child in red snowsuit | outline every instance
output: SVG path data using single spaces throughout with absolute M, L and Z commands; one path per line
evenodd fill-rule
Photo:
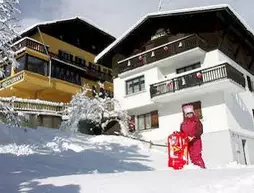
M 205 164 L 202 158 L 202 143 L 201 136 L 203 132 L 203 128 L 202 124 L 198 118 L 196 116 L 192 105 L 189 105 L 185 106 L 183 110 L 184 110 L 185 118 L 181 125 L 181 126 L 180 130 L 185 133 L 188 137 L 189 141 L 189 152 L 190 158 L 193 164 L 196 165 L 200 166 L 201 168 L 205 168 Z

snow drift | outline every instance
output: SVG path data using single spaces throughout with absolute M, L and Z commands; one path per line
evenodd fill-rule
M 46 192 L 63 193 L 108 192 L 112 193 L 116 192 L 153 193 L 157 192 L 166 193 L 176 192 L 203 193 L 228 193 L 253 192 L 254 188 L 254 167 L 250 166 L 243 166 L 232 163 L 222 168 L 214 168 L 203 170 L 190 165 L 181 171 L 177 171 L 167 168 L 167 154 L 149 148 L 141 142 L 118 136 L 89 136 L 76 133 L 71 133 L 58 130 L 41 128 L 37 129 L 28 129 L 27 132 L 19 128 L 7 128 L 2 125 L 0 125 L 0 192 L 17 193 L 15 192 L 28 193 L 39 193 Z

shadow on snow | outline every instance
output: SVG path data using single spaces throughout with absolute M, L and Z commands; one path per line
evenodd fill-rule
M 0 163 L 0 192 L 18 192 L 24 189 L 26 193 L 43 192 L 57 192 L 66 193 L 64 192 L 78 193 L 80 189 L 78 185 L 71 185 L 59 187 L 52 184 L 43 185 L 33 180 L 68 175 L 100 173 L 112 173 L 128 171 L 150 171 L 154 169 L 139 162 L 144 161 L 149 162 L 148 156 L 139 154 L 138 151 L 138 146 L 134 145 L 129 147 L 123 146 L 117 143 L 110 143 L 106 145 L 99 145 L 92 149 L 88 149 L 81 152 L 75 152 L 71 150 L 47 154 L 33 154 L 26 156 L 18 156 L 10 154 L 1 154 Z

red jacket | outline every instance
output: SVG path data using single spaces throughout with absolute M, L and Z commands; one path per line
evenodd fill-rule
M 203 126 L 199 119 L 195 116 L 194 116 L 190 118 L 187 118 L 183 121 L 181 125 L 180 130 L 186 134 L 186 135 L 191 137 L 200 138 L 200 137 L 203 133 Z

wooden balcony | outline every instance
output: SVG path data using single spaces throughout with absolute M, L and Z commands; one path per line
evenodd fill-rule
M 56 116 L 62 116 L 66 107 L 66 104 L 64 103 L 59 103 L 47 101 L 38 100 L 34 100 L 24 99 L 13 97 L 0 97 L 0 102 L 6 104 L 15 111 L 18 112 L 30 113 L 35 114 L 33 113 L 44 114 L 48 114 Z
M 44 45 L 40 42 L 31 38 L 27 37 L 23 38 L 16 42 L 11 46 L 13 50 L 13 51 L 17 52 L 23 49 L 24 48 L 28 48 L 41 53 L 43 54 L 47 54 L 49 47 Z
M 204 87 L 200 88 L 199 86 L 208 85 L 208 83 L 218 83 L 218 85 L 214 85 L 214 89 L 228 89 L 231 91 L 233 90 L 231 86 L 232 85 L 244 90 L 245 88 L 245 78 L 243 74 L 229 64 L 225 63 L 220 65 L 205 69 L 197 71 L 175 78 L 150 85 L 150 92 L 151 98 L 155 98 L 172 93 L 171 94 L 194 87 L 196 87 L 204 93 L 212 91 L 212 87 L 207 86 L 207 92 Z M 222 80 L 229 80 L 230 83 L 223 84 Z M 188 91 L 188 95 L 194 94 Z
M 91 77 L 94 79 L 102 80 L 105 81 L 112 82 L 112 75 L 108 74 L 105 73 L 95 69 L 89 68 L 88 66 L 84 65 L 77 64 L 75 61 L 64 60 L 66 59 L 62 58 L 55 54 L 51 53 L 50 54 L 53 60 L 55 61 L 53 62 L 65 64 L 69 66 L 73 67 L 85 73 L 86 76 Z
M 55 101 L 60 102 L 69 102 L 74 94 L 76 94 L 82 87 L 78 85 L 69 82 L 54 78 L 52 78 L 28 71 L 22 71 L 1 81 L 0 82 L 0 97 L 9 97 L 14 96 L 22 98 L 33 98 L 33 99 L 37 98 L 43 100 Z
M 207 45 L 206 42 L 197 35 L 192 35 L 173 41 L 169 42 L 157 47 L 151 49 L 136 55 L 130 57 L 125 59 L 118 62 L 119 68 L 119 73 L 121 73 L 152 63 L 184 52 L 198 47 L 205 50 Z

